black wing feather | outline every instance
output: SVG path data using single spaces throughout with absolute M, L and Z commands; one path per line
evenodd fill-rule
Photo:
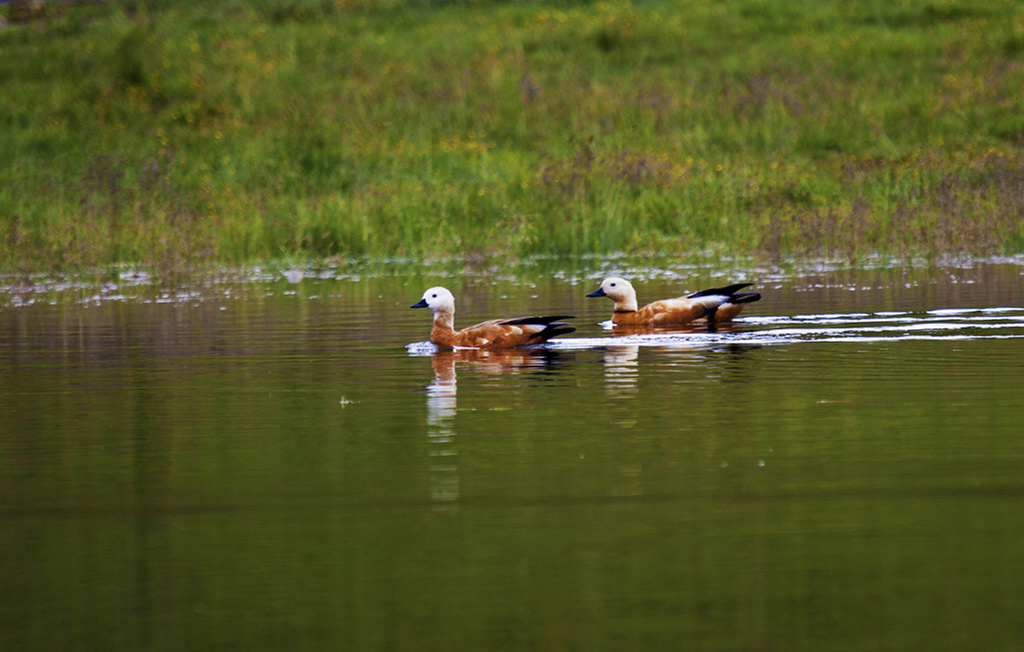
M 694 298 L 719 295 L 732 296 L 740 290 L 752 285 L 752 283 L 740 283 L 718 288 L 713 288 L 700 291 L 690 295 L 688 295 L 688 298 Z

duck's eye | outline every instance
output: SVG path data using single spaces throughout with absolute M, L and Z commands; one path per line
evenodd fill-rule
M 616 282 L 615 284 L 614 282 L 610 284 L 611 287 L 615 287 L 616 286 Z
M 431 298 L 437 298 L 438 295 L 436 293 L 431 295 Z

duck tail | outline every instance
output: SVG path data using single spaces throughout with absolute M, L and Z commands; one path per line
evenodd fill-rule
M 576 328 L 572 326 L 567 322 L 561 320 L 570 319 L 574 316 L 564 315 L 559 316 L 537 316 L 523 317 L 506 320 L 502 323 L 508 324 L 521 325 L 541 325 L 545 327 L 535 333 L 535 337 L 541 341 L 545 341 L 559 335 L 575 332 Z
M 574 332 L 578 329 L 569 325 L 565 322 L 554 322 L 547 327 L 540 335 L 546 339 L 549 339 L 557 336 Z
M 761 300 L 761 294 L 756 292 L 749 292 L 747 293 L 737 293 L 730 296 L 728 300 L 728 303 L 736 304 L 751 303 Z

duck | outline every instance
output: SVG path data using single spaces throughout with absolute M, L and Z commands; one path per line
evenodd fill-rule
M 435 313 L 429 339 L 436 346 L 444 348 L 466 347 L 491 350 L 515 348 L 543 343 L 556 336 L 571 333 L 577 329 L 563 321 L 573 316 L 532 316 L 490 320 L 456 331 L 454 327 L 455 302 L 453 294 L 446 288 L 438 286 L 427 289 L 420 300 L 410 308 L 429 308 Z
M 759 301 L 762 294 L 755 292 L 739 292 L 753 283 L 740 283 L 718 288 L 707 289 L 682 297 L 655 301 L 639 309 L 635 289 L 629 281 L 618 277 L 610 277 L 603 280 L 598 289 L 585 296 L 590 297 L 606 297 L 614 301 L 614 310 L 611 320 L 615 326 L 635 325 L 640 326 L 663 326 L 687 324 L 699 320 L 705 320 L 710 328 L 715 322 L 731 321 L 741 312 L 745 304 Z

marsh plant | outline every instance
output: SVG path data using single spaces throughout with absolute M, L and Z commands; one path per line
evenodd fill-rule
M 1008 0 L 903 0 L 885 3 L 667 2 L 529 3 L 363 1 L 191 3 L 163 2 L 56 3 L 0 29 L 0 268 L 61 269 L 133 262 L 171 271 L 289 256 L 302 258 L 573 255 L 612 252 L 708 252 L 770 257 L 824 253 L 854 258 L 879 252 L 907 256 L 965 252 L 977 255 L 1024 252 L 1024 6 Z

